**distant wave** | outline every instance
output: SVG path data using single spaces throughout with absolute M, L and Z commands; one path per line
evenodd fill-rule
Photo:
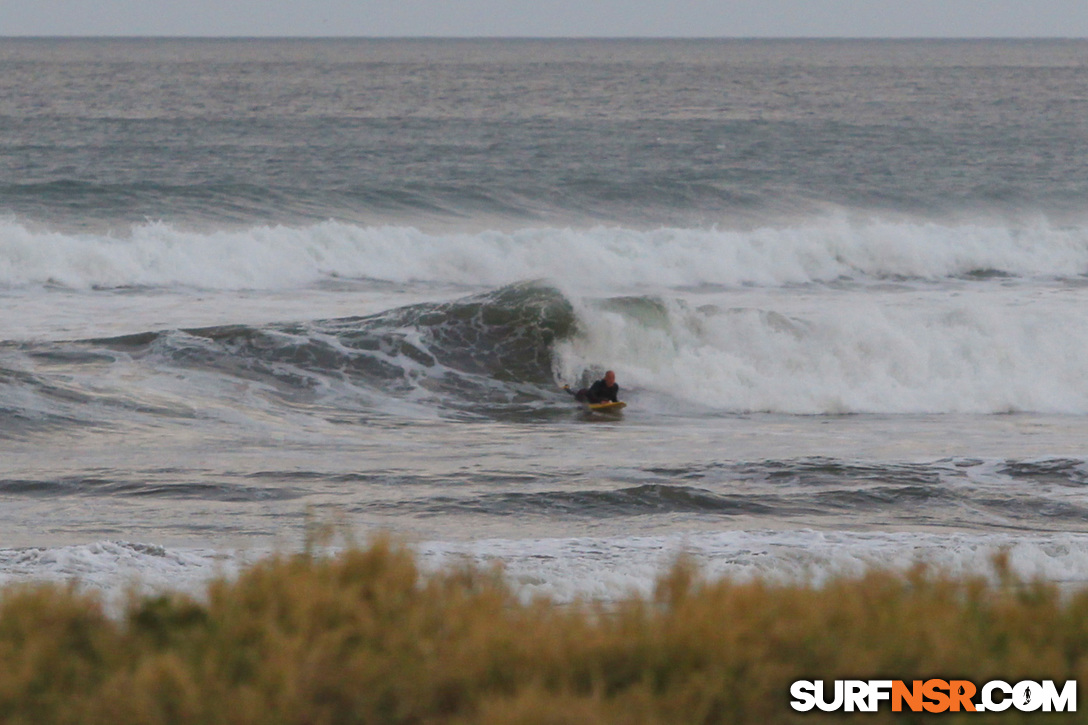
M 192 232 L 164 223 L 139 224 L 123 235 L 76 234 L 34 229 L 12 221 L 0 222 L 0 285 L 8 288 L 57 284 L 77 289 L 179 286 L 222 290 L 294 288 L 333 278 L 373 279 L 397 283 L 427 282 L 496 287 L 530 279 L 547 278 L 573 290 L 604 291 L 634 287 L 775 286 L 857 280 L 1023 277 L 1076 277 L 1088 274 L 1088 226 L 1059 226 L 1040 220 L 1029 223 L 940 224 L 932 221 L 857 219 L 839 214 L 789 226 L 767 226 L 744 231 L 719 228 L 523 228 L 519 230 L 435 233 L 404 226 L 363 226 L 331 221 L 303 227 L 258 226 L 237 230 Z

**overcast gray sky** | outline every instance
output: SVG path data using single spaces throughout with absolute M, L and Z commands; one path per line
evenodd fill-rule
M 0 36 L 58 35 L 297 36 L 587 36 L 844 37 L 1088 37 L 1088 0 L 0 0 Z

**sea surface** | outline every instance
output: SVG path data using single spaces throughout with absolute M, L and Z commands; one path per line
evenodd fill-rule
M 680 553 L 692 554 L 709 574 L 817 582 L 870 567 L 927 563 L 957 573 L 987 573 L 995 552 L 1007 551 L 1017 572 L 1073 586 L 1088 583 L 1088 41 L 0 39 L 0 582 L 75 579 L 114 598 L 133 585 L 199 591 L 206 580 L 276 551 L 297 551 L 316 524 L 335 524 L 361 540 L 388 531 L 416 549 L 424 566 L 498 561 L 524 596 L 613 598 L 645 591 Z M 589 383 L 612 368 L 628 406 L 620 417 L 587 415 L 559 387 Z

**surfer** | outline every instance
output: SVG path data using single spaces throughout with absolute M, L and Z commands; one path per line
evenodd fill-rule
M 588 388 L 581 389 L 574 394 L 575 399 L 581 402 L 592 404 L 602 403 L 607 401 L 614 402 L 618 402 L 619 387 L 615 380 L 615 373 L 610 370 L 605 373 L 604 378 L 595 382 Z

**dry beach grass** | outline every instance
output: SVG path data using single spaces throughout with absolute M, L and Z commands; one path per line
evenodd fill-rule
M 917 722 L 934 717 L 889 712 L 831 715 L 794 713 L 789 706 L 789 684 L 796 679 L 959 678 L 972 680 L 1075 679 L 1088 675 L 1088 592 L 1060 593 L 1054 585 L 1018 581 L 999 560 L 997 580 L 953 578 L 920 568 L 907 573 L 877 572 L 816 587 L 704 580 L 689 562 L 680 561 L 658 581 L 655 597 L 602 605 L 520 601 L 498 572 L 464 567 L 422 574 L 409 550 L 384 539 L 331 556 L 278 556 L 253 565 L 235 579 L 215 581 L 201 601 L 179 596 L 133 597 L 120 618 L 107 616 L 99 599 L 68 585 L 8 586 L 0 600 L 0 721 L 8 725 L 252 724 L 443 723 L 528 724 L 595 723 L 768 723 L 841 720 Z M 981 721 L 1011 722 L 1076 716 L 1025 714 L 1013 710 L 981 716 Z M 973 715 L 946 713 L 938 717 L 951 722 Z

